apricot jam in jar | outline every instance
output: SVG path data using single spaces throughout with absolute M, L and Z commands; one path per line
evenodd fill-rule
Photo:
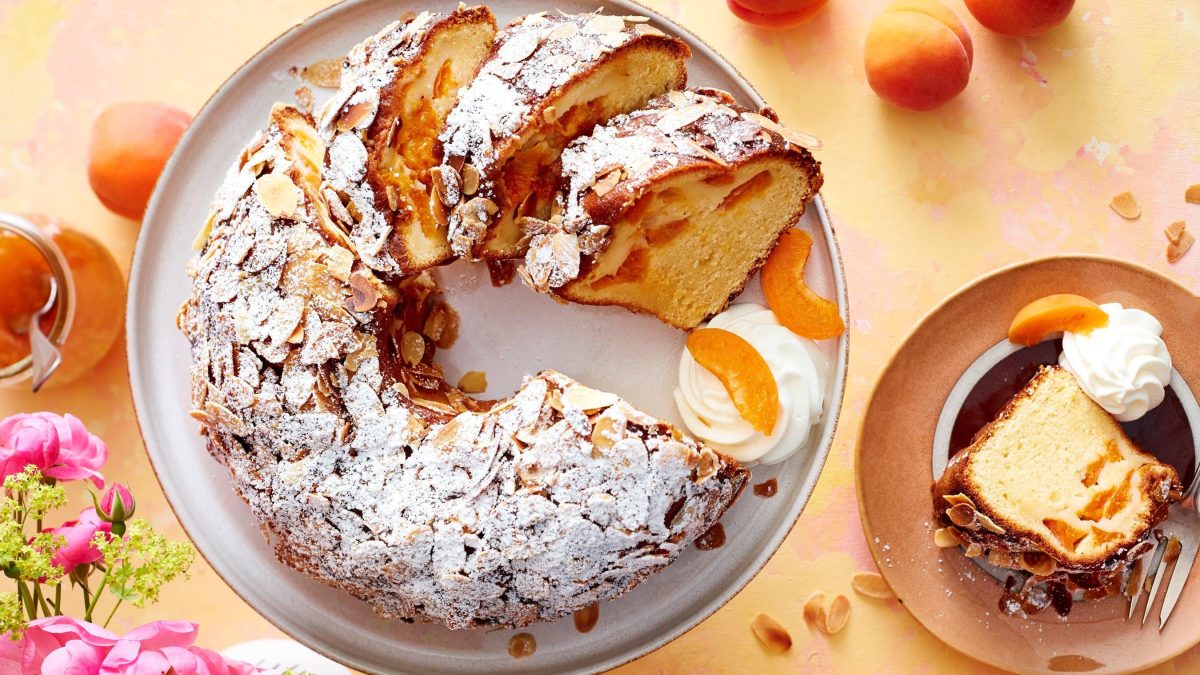
M 33 369 L 29 333 L 32 318 L 49 301 L 52 278 L 56 288 L 54 303 L 39 323 L 43 333 L 62 353 L 62 363 L 45 384 L 49 387 L 65 385 L 91 370 L 110 350 L 121 329 L 125 294 L 123 276 L 111 254 L 95 239 L 43 216 L 22 216 L 0 213 L 0 386 L 28 385 Z

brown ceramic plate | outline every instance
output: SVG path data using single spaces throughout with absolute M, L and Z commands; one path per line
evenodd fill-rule
M 862 521 L 872 555 L 897 596 L 918 621 L 954 649 L 992 665 L 1019 672 L 1129 672 L 1164 662 L 1200 642 L 1200 566 L 1196 567 L 1167 626 L 1157 631 L 1158 606 L 1145 626 L 1123 620 L 1128 606 L 1121 597 L 1078 604 L 1066 620 L 1048 610 L 1027 618 L 1008 617 L 997 611 L 1002 586 L 957 549 L 939 549 L 933 544 L 930 487 L 933 477 L 935 437 L 940 417 L 957 382 L 985 354 L 1004 341 L 1011 318 L 1028 302 L 1052 293 L 1077 293 L 1101 303 L 1116 302 L 1148 311 L 1162 321 L 1176 371 L 1176 382 L 1200 386 L 1200 301 L 1192 292 L 1154 271 L 1114 259 L 1088 256 L 1064 256 L 1023 263 L 994 272 L 964 287 L 925 317 L 904 343 L 880 377 L 864 418 L 856 454 L 856 479 Z

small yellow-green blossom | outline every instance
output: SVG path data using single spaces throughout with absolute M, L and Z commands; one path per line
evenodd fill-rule
M 6 477 L 3 484 L 6 493 L 3 505 L 0 505 L 0 516 L 10 518 L 20 511 L 25 511 L 27 520 L 38 520 L 54 509 L 67 503 L 65 488 L 56 483 L 52 484 L 45 482 L 41 473 L 35 466 L 29 464 L 23 472 Z
M 92 542 L 100 551 L 107 566 L 107 586 L 111 592 L 123 599 L 130 601 L 137 607 L 157 601 L 161 587 L 181 574 L 187 579 L 187 571 L 194 559 L 195 552 L 192 546 L 185 542 L 173 542 L 155 532 L 146 520 L 138 518 L 126 522 L 127 528 L 124 537 L 112 537 L 99 532 Z
M 7 633 L 10 640 L 16 640 L 22 637 L 27 622 L 22 605 L 16 592 L 0 593 L 0 633 Z

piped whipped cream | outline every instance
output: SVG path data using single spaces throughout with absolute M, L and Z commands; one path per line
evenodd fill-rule
M 721 452 L 745 464 L 757 463 L 772 464 L 783 461 L 807 444 L 813 429 L 822 418 L 828 371 L 828 360 L 814 342 L 798 336 L 780 324 L 771 310 L 755 303 L 743 303 L 732 306 L 709 321 L 707 327 L 728 330 L 748 341 L 764 358 L 778 385 L 780 406 L 775 427 L 769 435 L 760 433 L 741 417 L 721 382 L 711 373 L 694 360 L 685 347 L 681 356 L 679 385 L 675 391 L 675 397 L 681 416 L 690 431 Z
M 1075 375 L 1085 392 L 1120 422 L 1137 420 L 1163 402 L 1172 373 L 1172 358 L 1162 337 L 1163 327 L 1157 319 L 1145 311 L 1125 308 L 1119 303 L 1100 305 L 1110 318 L 1107 325 L 1085 333 L 1064 333 L 1060 365 Z

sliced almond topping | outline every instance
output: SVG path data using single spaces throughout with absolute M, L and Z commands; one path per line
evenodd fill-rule
M 978 529 L 979 525 L 976 518 L 977 512 L 969 505 L 960 503 L 946 510 L 946 513 L 951 522 L 958 527 L 969 529 Z
M 1168 240 L 1173 244 L 1177 244 L 1181 241 L 1182 236 L 1186 229 L 1186 223 L 1183 221 L 1177 221 L 1170 224 L 1164 231 L 1164 233 Z
M 487 387 L 486 372 L 473 370 L 467 372 L 460 378 L 457 387 L 465 393 L 477 394 L 486 391 Z
M 514 34 L 497 49 L 496 56 L 501 63 L 519 63 L 528 58 L 539 47 L 541 34 L 534 30 Z
M 1179 261 L 1188 252 L 1195 242 L 1195 237 L 1185 230 L 1181 235 L 1178 243 L 1169 243 L 1167 249 L 1167 258 L 1169 263 L 1173 264 Z
M 594 16 L 585 24 L 584 29 L 587 32 L 602 34 L 611 34 L 618 33 L 624 30 L 625 24 L 624 18 L 620 16 L 599 14 Z
M 551 124 L 557 121 L 557 108 L 554 106 L 547 106 L 543 111 L 543 118 L 546 123 Z M 575 25 L 573 24 L 563 24 L 566 25 Z
M 646 23 L 638 23 L 633 28 L 634 32 L 640 35 L 649 35 L 662 36 L 666 34 L 663 31 Z
M 622 178 L 622 170 L 618 168 L 610 171 L 596 181 L 592 188 L 594 193 L 598 196 L 601 197 L 612 191 Z
M 611 448 L 614 444 L 613 433 L 616 422 L 614 418 L 606 416 L 601 416 L 594 424 L 591 436 L 591 440 L 595 449 L 601 453 L 605 452 Z
M 291 217 L 297 208 L 299 201 L 298 189 L 292 180 L 283 173 L 270 173 L 259 177 L 254 184 L 254 191 L 269 214 L 274 217 Z
M 478 191 L 481 177 L 478 169 L 474 166 L 470 164 L 464 164 L 461 174 L 463 195 L 472 196 Z
M 385 186 L 385 194 L 390 211 L 395 211 L 399 210 L 401 203 L 399 190 L 395 185 L 389 184 Z
M 1019 556 L 1019 563 L 1021 568 L 1035 576 L 1043 577 L 1048 576 L 1055 571 L 1056 565 L 1055 560 L 1046 554 L 1035 552 L 1022 552 Z
M 425 341 L 421 334 L 411 331 L 406 331 L 403 335 L 401 341 L 401 355 L 404 362 L 411 366 L 417 365 L 423 360 L 426 346 Z
M 823 593 L 819 591 L 815 591 L 808 598 L 803 607 L 803 615 L 805 622 L 820 627 L 825 625 L 826 613 L 824 605 L 825 601 L 825 597 Z
M 349 279 L 349 284 L 352 290 L 352 295 L 350 299 L 350 304 L 353 310 L 359 312 L 369 311 L 375 308 L 379 299 L 379 294 L 369 274 L 360 271 L 352 274 Z
M 940 548 L 957 548 L 963 543 L 961 535 L 956 528 L 950 527 L 935 529 L 934 536 L 934 543 Z
M 823 627 L 824 632 L 830 635 L 834 635 L 842 631 L 847 624 L 850 616 L 851 606 L 847 597 L 843 595 L 838 595 L 832 602 L 828 610 Z
M 865 596 L 880 599 L 891 599 L 896 597 L 891 588 L 879 573 L 871 572 L 858 572 L 853 575 L 851 582 L 852 588 L 858 593 Z
M 354 129 L 359 128 L 369 121 L 368 116 L 372 114 L 374 108 L 373 101 L 369 100 L 363 100 L 348 106 L 345 110 L 338 118 L 336 123 L 336 127 L 339 132 L 345 132 Z
M 959 504 L 966 504 L 973 508 L 975 505 L 973 501 L 966 495 L 962 493 L 950 495 L 944 495 L 943 499 L 952 506 L 955 506 Z
M 757 639 L 766 647 L 777 652 L 786 652 L 792 647 L 792 640 L 787 630 L 775 620 L 768 615 L 760 613 L 751 621 L 751 629 Z
M 547 35 L 547 40 L 560 40 L 570 38 L 579 32 L 579 26 L 572 22 L 563 22 L 556 25 Z
M 1110 207 L 1119 215 L 1124 218 L 1132 220 L 1138 218 L 1141 214 L 1141 209 L 1137 201 L 1131 192 L 1124 192 L 1113 197 L 1110 203 Z
M 616 403 L 620 399 L 614 394 L 597 390 L 578 384 L 572 384 L 562 393 L 562 402 L 566 405 L 589 413 L 606 408 Z
M 1186 189 L 1185 196 L 1185 200 L 1190 203 L 1200 203 L 1200 184 L 1193 184 Z
M 193 251 L 201 251 L 206 244 L 210 236 L 216 217 L 216 212 L 210 214 L 208 218 L 197 235 L 192 244 Z
M 985 529 L 995 534 L 1002 535 L 1006 534 L 1006 530 L 1005 530 L 994 522 L 991 518 L 984 514 L 979 512 L 975 512 L 975 516 L 979 524 Z
M 315 62 L 303 68 L 301 75 L 303 79 L 315 86 L 326 88 L 336 88 L 340 86 L 340 76 L 344 58 L 330 58 Z
M 354 260 L 354 254 L 347 249 L 339 246 L 332 246 L 323 250 L 321 254 L 324 260 L 324 263 L 332 276 L 343 282 L 349 281 Z

